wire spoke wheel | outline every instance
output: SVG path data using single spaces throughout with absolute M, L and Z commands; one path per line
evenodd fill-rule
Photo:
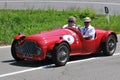
M 58 59 L 60 62 L 64 62 L 68 60 L 67 59 L 68 55 L 67 56 L 68 52 L 68 51 L 66 47 L 61 47 L 58 51 Z
M 58 45 L 57 45 L 54 50 L 53 53 L 52 60 L 53 58 L 53 64 L 54 62 L 56 66 L 64 66 L 67 62 L 69 59 L 69 55 L 70 49 L 69 51 L 68 44 L 66 43 L 62 43 Z
M 117 44 L 115 43 L 117 42 L 115 36 L 114 35 L 110 35 L 107 40 L 107 41 L 103 46 L 103 53 L 108 56 L 109 56 L 113 55 L 116 49 Z
M 116 44 L 116 42 L 115 41 L 111 39 L 108 43 L 108 47 L 109 51 L 113 52 L 115 48 Z

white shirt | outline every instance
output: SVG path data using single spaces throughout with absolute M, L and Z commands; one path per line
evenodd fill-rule
M 73 26 L 70 26 L 67 24 L 62 27 L 64 28 L 71 27 L 75 28 L 76 27 L 75 23 Z
M 95 36 L 95 30 L 93 26 L 89 25 L 86 29 L 85 26 L 80 28 L 81 32 L 83 36 L 87 36 L 91 35 L 92 36 L 91 40 L 93 40 Z

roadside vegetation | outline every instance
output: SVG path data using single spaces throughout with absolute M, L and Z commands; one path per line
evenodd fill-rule
M 20 32 L 25 34 L 26 35 L 34 34 L 40 32 L 40 31 L 49 30 L 60 27 L 65 24 L 67 24 L 67 18 L 70 16 L 75 16 L 77 19 L 77 24 L 83 26 L 83 18 L 86 16 L 88 16 L 92 18 L 92 25 L 97 28 L 100 28 L 108 30 L 110 29 L 116 32 L 116 33 L 120 33 L 119 20 L 120 22 L 120 16 L 115 15 L 111 16 L 110 17 L 110 22 L 108 25 L 106 22 L 106 16 L 104 15 L 96 15 L 96 12 L 94 11 L 90 11 L 89 9 L 81 10 L 65 10 L 59 11 L 51 9 L 47 9 L 49 10 L 0 10 L 0 45 L 4 45 L 11 44 L 12 41 L 14 36 L 18 34 Z

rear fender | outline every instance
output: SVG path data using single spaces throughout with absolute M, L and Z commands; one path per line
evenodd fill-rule
M 106 32 L 102 39 L 102 43 L 105 43 L 110 35 L 114 35 L 116 39 L 116 42 L 118 42 L 118 39 L 116 33 L 112 31 L 108 31 L 110 32 Z

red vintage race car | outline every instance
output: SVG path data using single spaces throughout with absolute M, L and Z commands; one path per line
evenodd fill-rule
M 79 29 L 78 31 L 78 28 L 67 28 L 63 29 L 56 29 L 49 31 L 44 31 L 37 34 L 33 34 L 33 35 L 26 36 L 23 34 L 18 34 L 18 35 L 14 37 L 14 40 L 11 47 L 11 53 L 13 57 L 16 61 L 27 60 L 25 59 L 36 60 L 43 60 L 47 58 L 50 58 L 56 66 L 64 66 L 67 62 L 68 61 L 70 56 L 80 55 L 84 55 L 93 54 L 100 52 L 100 51 L 104 53 L 105 55 L 109 56 L 113 55 L 116 49 L 117 43 L 117 38 L 116 34 L 112 31 L 108 31 L 100 29 L 95 29 L 96 33 L 95 39 L 93 40 L 87 40 L 83 38 L 81 33 Z

